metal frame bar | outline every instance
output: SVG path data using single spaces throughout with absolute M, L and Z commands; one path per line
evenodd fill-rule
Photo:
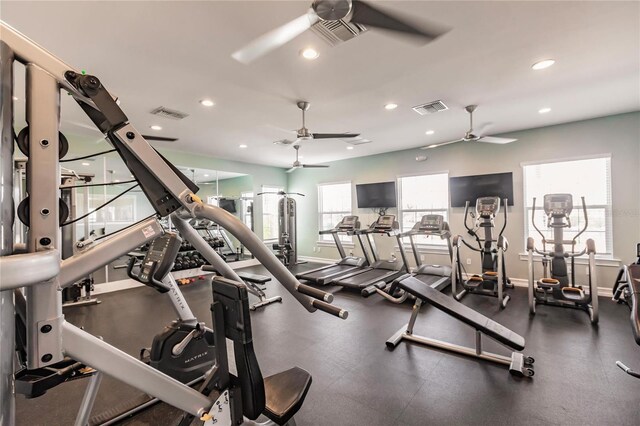
M 13 254 L 14 246 L 14 233 L 13 229 L 15 216 L 13 196 L 14 174 L 13 109 L 13 76 L 14 54 L 11 48 L 4 41 L 0 39 L 0 166 L 0 251 L 3 261 L 8 256 Z M 7 288 L 0 287 L 0 424 L 15 425 L 15 397 L 14 374 L 15 340 L 14 291 Z M 6 284 L 3 276 L 0 280 L 0 285 Z M 5 268 L 0 266 L 0 273 L 4 274 Z

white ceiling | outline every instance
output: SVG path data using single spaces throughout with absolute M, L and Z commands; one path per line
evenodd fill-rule
M 640 109 L 640 2 L 491 2 L 473 1 L 377 2 L 381 7 L 451 26 L 454 30 L 422 48 L 374 30 L 332 49 L 309 31 L 291 43 L 248 66 L 234 61 L 229 54 L 259 35 L 304 13 L 312 1 L 210 2 L 1 2 L 1 18 L 69 63 L 99 77 L 109 90 L 117 94 L 126 113 L 138 129 L 147 134 L 152 123 L 164 126 L 159 135 L 180 137 L 178 143 L 156 143 L 162 147 L 191 151 L 223 158 L 286 167 L 295 159 L 293 148 L 273 145 L 272 141 L 289 136 L 280 129 L 300 128 L 300 115 L 294 101 L 305 100 L 312 102 L 306 125 L 314 132 L 358 132 L 375 142 L 347 151 L 345 142 L 334 140 L 305 142 L 301 150 L 305 163 L 317 163 L 420 146 L 460 138 L 468 126 L 464 105 L 480 104 L 476 117 L 477 128 L 491 121 L 491 135 Z M 69 136 L 95 142 L 95 133 L 68 123 L 88 121 L 67 97 L 63 97 L 63 131 Z M 451 110 L 421 117 L 410 109 L 416 104 L 442 99 Z M 189 113 L 189 117 L 179 122 L 150 116 L 149 111 L 160 105 Z M 297 53 L 306 46 L 314 46 L 321 54 L 316 61 L 305 61 Z M 536 72 L 529 67 L 539 59 L 555 58 L 556 66 Z M 213 108 L 202 107 L 197 101 L 209 97 L 217 103 Z M 386 111 L 382 106 L 389 101 L 400 105 L 395 111 Z M 553 108 L 549 114 L 537 114 L 541 107 Z M 429 128 L 436 132 L 431 137 L 424 134 Z M 247 144 L 249 149 L 239 149 L 238 144 Z

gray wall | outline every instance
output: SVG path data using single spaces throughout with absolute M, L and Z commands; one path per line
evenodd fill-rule
M 329 169 L 300 169 L 289 176 L 289 190 L 305 193 L 306 197 L 298 201 L 299 255 L 326 258 L 337 258 L 337 250 L 331 247 L 320 247 L 314 252 L 318 238 L 317 185 L 321 183 L 347 181 L 351 180 L 352 184 L 394 180 L 399 176 L 424 173 L 447 172 L 452 176 L 457 176 L 512 171 L 514 179 L 514 206 L 509 208 L 509 225 L 505 233 L 511 245 L 506 258 L 509 276 L 525 280 L 527 265 L 518 257 L 524 250 L 525 239 L 524 230 L 524 211 L 522 162 L 541 161 L 599 155 L 611 155 L 613 219 L 613 255 L 626 264 L 634 260 L 635 245 L 640 239 L 640 112 L 630 113 L 511 133 L 519 141 L 506 145 L 460 143 L 428 151 L 407 150 L 334 162 Z M 598 266 L 598 287 L 612 287 L 618 266 Z M 450 208 L 450 227 L 454 233 L 463 233 L 463 208 Z M 370 210 L 357 210 L 354 190 L 352 197 L 354 215 L 358 213 L 364 226 L 370 224 L 376 217 Z M 396 245 L 389 238 L 381 237 L 377 239 L 382 257 L 388 257 Z M 479 258 L 466 250 L 461 257 L 472 257 L 472 265 L 466 269 L 476 272 L 479 268 Z M 427 255 L 430 263 L 445 263 L 446 255 Z M 426 154 L 429 158 L 424 162 L 415 162 L 416 154 Z M 576 267 L 578 280 L 584 276 L 584 268 Z M 361 253 L 356 245 L 353 252 Z M 397 214 L 394 208 L 388 212 Z M 373 141 L 380 144 L 386 141 Z

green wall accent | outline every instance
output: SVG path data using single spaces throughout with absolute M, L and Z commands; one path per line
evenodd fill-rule
M 321 183 L 351 181 L 352 184 L 396 180 L 399 176 L 443 172 L 448 172 L 450 176 L 459 176 L 513 171 L 514 187 L 514 206 L 509 208 L 509 223 L 505 234 L 511 245 L 506 258 L 508 273 L 512 278 L 527 278 L 527 264 L 518 258 L 525 246 L 524 221 L 530 219 L 524 217 L 522 162 L 568 159 L 584 156 L 611 155 L 614 257 L 628 263 L 634 260 L 635 245 L 640 239 L 640 112 L 629 113 L 510 133 L 519 141 L 506 145 L 498 145 L 477 143 L 459 143 L 437 149 L 424 151 L 413 149 L 332 162 L 329 169 L 300 169 L 289 176 L 289 190 L 306 194 L 298 203 L 298 245 L 301 256 L 337 258 L 337 251 L 332 247 L 319 247 L 320 252 L 314 252 L 318 238 L 318 206 L 317 185 Z M 598 271 L 598 287 L 612 287 L 618 267 L 599 266 Z M 451 208 L 449 214 L 453 234 L 464 234 L 463 208 Z M 369 209 L 356 209 L 355 186 L 352 192 L 353 213 L 359 215 L 363 226 L 369 225 L 377 216 Z M 381 256 L 388 258 L 394 250 L 395 242 L 389 238 L 381 237 L 376 239 Z M 473 272 L 479 271 L 479 258 L 468 250 L 461 249 L 461 258 L 472 258 L 472 265 L 466 268 Z M 427 261 L 434 263 L 447 263 L 447 255 L 427 255 Z M 584 268 L 576 266 L 577 279 L 581 280 L 584 275 Z M 428 155 L 425 162 L 416 162 L 415 155 Z M 357 245 L 352 249 L 356 254 L 361 252 Z M 397 214 L 397 209 L 390 209 L 388 213 Z M 386 143 L 378 140 L 373 143 Z

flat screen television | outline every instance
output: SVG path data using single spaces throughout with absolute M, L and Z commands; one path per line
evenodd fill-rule
M 358 208 L 388 208 L 397 206 L 396 195 L 396 183 L 392 181 L 393 182 L 385 182 L 366 184 L 357 184 L 356 187 L 357 202 Z
M 507 197 L 509 206 L 514 206 L 513 193 L 513 179 L 512 172 L 501 173 L 480 175 L 454 177 L 450 177 L 449 182 L 451 207 L 464 207 L 466 202 L 469 201 L 471 206 L 475 206 L 476 199 L 485 196 L 498 196 L 502 200 Z
M 236 209 L 235 200 L 231 199 L 228 199 L 222 198 L 220 199 L 219 200 L 219 207 L 231 213 L 236 213 Z

